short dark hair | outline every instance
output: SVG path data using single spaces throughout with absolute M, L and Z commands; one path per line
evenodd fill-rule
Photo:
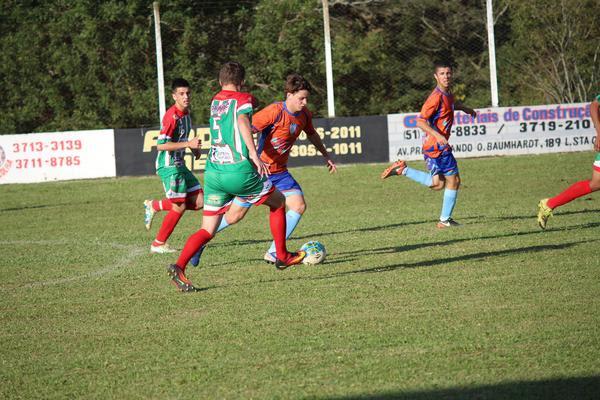
M 440 68 L 450 68 L 452 71 L 454 68 L 453 63 L 449 62 L 451 61 L 443 60 L 439 60 L 434 62 L 434 72 L 438 72 L 436 71 Z
M 186 79 L 182 78 L 175 78 L 172 82 L 172 83 L 171 87 L 173 92 L 175 92 L 177 88 L 184 87 L 190 88 L 190 84 L 189 83 Z
M 297 92 L 302 90 L 306 90 L 311 93 L 312 87 L 306 79 L 300 75 L 296 73 L 290 73 L 286 78 L 285 89 L 285 93 L 291 93 L 293 94 Z
M 238 62 L 233 61 L 229 61 L 222 65 L 219 72 L 219 80 L 222 85 L 229 84 L 242 85 L 245 78 L 245 69 L 243 65 Z

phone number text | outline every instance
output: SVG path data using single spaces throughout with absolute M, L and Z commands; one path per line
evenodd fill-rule
M 81 140 L 77 139 L 75 140 L 64 140 L 45 142 L 41 141 L 27 142 L 17 142 L 12 144 L 12 149 L 13 153 L 22 153 L 41 152 L 46 150 L 53 151 L 60 151 L 81 150 L 83 146 Z

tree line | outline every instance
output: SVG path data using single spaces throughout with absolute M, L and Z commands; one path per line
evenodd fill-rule
M 4 0 L 0 6 L 0 78 L 3 88 L 0 134 L 107 128 L 125 128 L 158 125 L 157 77 L 152 1 L 30 0 Z M 433 86 L 431 64 L 443 58 L 456 64 L 456 95 L 475 108 L 491 106 L 485 0 L 329 0 L 336 116 L 379 115 L 417 110 Z M 164 70 L 168 107 L 170 100 L 168 85 L 174 77 L 186 77 L 193 85 L 192 118 L 196 124 L 207 123 L 209 100 L 218 89 L 217 72 L 223 61 L 238 60 L 247 67 L 246 89 L 257 97 L 261 106 L 282 99 L 284 77 L 293 70 L 307 77 L 314 89 L 308 105 L 316 116 L 327 116 L 322 7 L 321 0 L 173 0 L 160 4 Z M 494 0 L 495 34 L 500 106 L 588 101 L 600 91 L 598 80 L 600 72 L 600 3 L 596 0 Z

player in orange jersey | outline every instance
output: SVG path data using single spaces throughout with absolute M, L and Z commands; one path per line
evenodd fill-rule
M 429 173 L 408 167 L 404 161 L 396 161 L 381 174 L 381 178 L 385 179 L 393 175 L 403 175 L 434 190 L 445 189 L 441 214 L 437 227 L 444 228 L 460 225 L 451 218 L 460 184 L 459 170 L 448 141 L 453 123 L 455 110 L 461 110 L 475 118 L 477 114 L 474 110 L 456 101 L 451 91 L 453 74 L 453 68 L 449 63 L 439 62 L 434 65 L 434 77 L 437 84 L 436 87 L 426 100 L 417 119 L 417 126 L 424 131 L 425 135 L 423 139 L 423 153 Z
M 288 210 L 286 214 L 286 240 L 292 234 L 306 209 L 306 204 L 302 189 L 298 183 L 289 172 L 287 166 L 289 154 L 291 148 L 302 131 L 306 133 L 309 140 L 323 156 L 327 167 L 332 174 L 337 171 L 336 165 L 332 160 L 321 140 L 312 123 L 312 114 L 306 107 L 310 93 L 312 89 L 308 81 L 298 74 L 293 73 L 287 76 L 285 86 L 285 101 L 274 102 L 251 117 L 253 132 L 258 133 L 258 150 L 261 161 L 268 165 L 270 180 L 278 190 L 284 194 Z M 246 213 L 251 205 L 237 197 L 222 220 L 218 230 L 222 230 L 229 225 L 237 223 Z M 270 263 L 275 263 L 275 248 L 274 241 L 269 249 L 265 254 L 264 260 Z M 197 265 L 201 252 L 191 260 L 192 265 Z

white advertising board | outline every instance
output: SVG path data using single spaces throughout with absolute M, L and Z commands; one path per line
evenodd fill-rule
M 449 141 L 457 158 L 503 155 L 533 154 L 592 150 L 595 137 L 595 133 L 590 116 L 589 103 L 532 106 L 505 107 L 477 109 L 478 115 L 475 119 L 460 111 L 455 112 L 455 117 Z M 409 160 L 422 159 L 421 148 L 423 133 L 416 125 L 418 113 L 388 114 L 389 156 L 391 162 L 398 159 Z
M 0 184 L 13 183 L 29 183 L 62 180 L 107 177 L 112 177 L 116 176 L 114 141 L 114 133 L 112 129 L 102 130 L 80 131 L 9 135 L 0 135 Z

